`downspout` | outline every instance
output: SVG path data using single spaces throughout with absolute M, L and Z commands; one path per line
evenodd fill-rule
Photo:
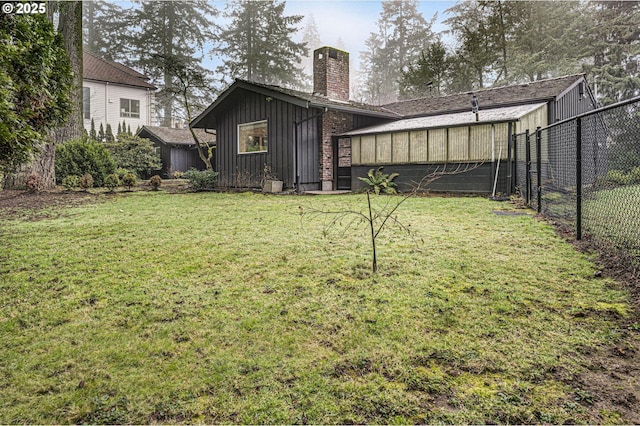
M 310 120 L 321 117 L 328 112 L 328 108 L 324 106 L 324 110 L 320 113 L 303 119 L 299 121 L 294 121 L 294 181 L 294 185 L 296 193 L 300 193 L 300 187 L 299 183 L 300 179 L 299 171 L 298 158 L 299 147 L 298 132 L 298 126 L 303 123 Z
M 104 111 L 105 115 L 104 116 L 105 123 L 104 130 L 106 133 L 106 126 L 108 122 L 108 105 L 109 101 L 108 90 L 109 82 L 105 82 L 105 98 Z M 119 105 L 118 107 L 118 112 L 119 110 Z

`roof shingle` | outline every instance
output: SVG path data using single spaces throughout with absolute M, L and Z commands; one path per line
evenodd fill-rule
M 83 77 L 84 79 L 111 83 L 143 88 L 153 90 L 158 89 L 147 81 L 147 77 L 132 69 L 121 64 L 105 60 L 85 51 L 83 54 Z
M 165 144 L 176 145 L 195 145 L 195 142 L 189 129 L 180 129 L 156 126 L 143 126 L 137 133 L 138 136 L 145 138 L 151 138 Z M 216 142 L 216 134 L 205 133 L 204 129 L 193 129 L 200 142 L 210 145 L 214 145 Z

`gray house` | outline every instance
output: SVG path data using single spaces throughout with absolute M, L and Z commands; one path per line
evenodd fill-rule
M 260 181 L 265 164 L 284 182 L 284 186 L 301 191 L 309 190 L 356 189 L 364 184 L 356 178 L 365 175 L 368 169 L 383 166 L 387 172 L 397 172 L 401 175 L 395 180 L 405 190 L 430 171 L 445 164 L 451 169 L 467 164 L 481 164 L 463 173 L 444 177 L 433 184 L 433 190 L 472 192 L 490 192 L 496 179 L 499 193 L 510 190 L 511 181 L 505 172 L 513 159 L 509 150 L 512 135 L 549 124 L 595 108 L 595 102 L 583 74 L 434 98 L 416 99 L 379 106 L 361 104 L 349 101 L 349 53 L 329 47 L 314 50 L 314 92 L 308 93 L 237 79 L 217 100 L 190 124 L 192 128 L 216 130 L 218 137 L 216 168 L 223 183 L 230 186 L 256 186 Z M 477 114 L 471 112 L 471 102 L 474 95 L 480 107 Z
M 137 132 L 137 136 L 151 140 L 160 156 L 162 163 L 162 173 L 163 177 L 170 177 L 174 172 L 179 171 L 184 172 L 192 168 L 203 170 L 206 168 L 204 163 L 199 157 L 195 141 L 189 129 L 182 129 L 154 126 L 144 126 Z M 208 133 L 201 129 L 194 129 L 200 142 L 214 148 L 216 144 L 216 137 L 215 133 Z M 213 152 L 212 164 L 215 164 L 215 148 Z

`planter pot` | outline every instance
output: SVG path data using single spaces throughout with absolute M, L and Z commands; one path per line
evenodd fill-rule
M 283 181 L 275 180 L 267 180 L 263 188 L 263 192 L 268 193 L 277 193 L 282 192 L 283 186 Z

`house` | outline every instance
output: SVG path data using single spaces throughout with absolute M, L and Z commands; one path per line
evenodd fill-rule
M 177 171 L 184 172 L 192 168 L 200 170 L 206 169 L 204 162 L 200 159 L 194 139 L 189 129 L 181 129 L 144 125 L 136 134 L 137 136 L 148 139 L 152 141 L 156 150 L 160 155 L 162 163 L 162 173 L 164 177 L 172 177 L 173 173 Z M 199 142 L 209 147 L 215 148 L 216 138 L 215 133 L 207 133 L 202 129 L 194 129 Z M 215 164 L 215 149 L 212 149 L 212 164 Z M 209 155 L 206 151 L 204 155 Z
M 595 108 L 595 102 L 583 74 L 441 97 L 418 99 L 377 106 L 349 102 L 349 65 L 348 53 L 329 47 L 323 47 L 314 51 L 314 90 L 311 94 L 238 79 L 191 123 L 191 127 L 216 130 L 218 134 L 216 168 L 224 182 L 236 182 L 241 174 L 247 178 L 241 181 L 257 186 L 265 165 L 269 166 L 288 187 L 301 191 L 311 190 L 356 189 L 365 185 L 358 178 L 372 168 L 383 166 L 387 172 L 400 173 L 396 181 L 404 191 L 434 168 L 447 164 L 449 169 L 472 163 L 476 165 L 463 173 L 444 176 L 432 185 L 433 190 L 472 192 L 490 192 L 495 182 L 498 192 L 509 192 L 512 183 L 508 175 L 514 153 L 509 151 L 512 134 L 535 129 Z M 480 108 L 477 113 L 472 112 L 472 98 Z
M 84 127 L 89 133 L 91 126 L 91 120 L 93 120 L 97 132 L 101 124 L 106 132 L 107 123 L 111 125 L 112 133 L 116 134 L 118 125 L 124 122 L 134 131 L 139 127 L 152 125 L 155 123 L 154 94 L 157 88 L 148 82 L 148 78 L 134 70 L 121 64 L 105 60 L 85 51 L 83 55 L 83 109 Z

